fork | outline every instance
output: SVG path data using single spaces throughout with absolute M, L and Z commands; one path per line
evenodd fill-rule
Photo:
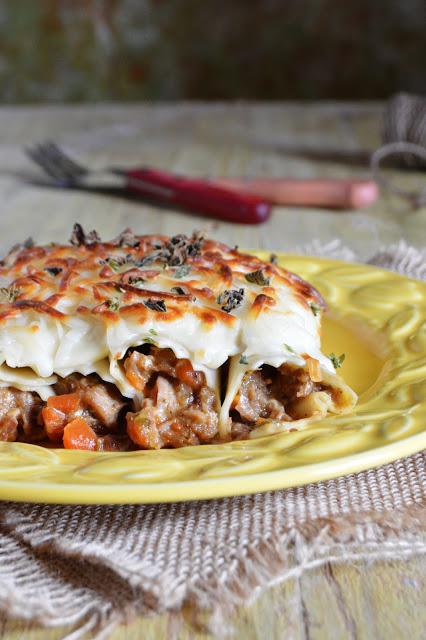
M 271 206 L 266 200 L 253 194 L 231 189 L 207 180 L 185 177 L 168 172 L 148 167 L 130 169 L 107 167 L 101 170 L 91 170 L 68 156 L 59 146 L 52 142 L 45 142 L 26 149 L 27 154 L 53 181 L 56 186 L 67 188 L 85 187 L 93 176 L 101 174 L 120 176 L 123 192 L 128 192 L 148 198 L 152 198 L 196 212 L 201 215 L 207 215 L 224 220 L 247 224 L 258 224 L 267 220 L 270 216 Z

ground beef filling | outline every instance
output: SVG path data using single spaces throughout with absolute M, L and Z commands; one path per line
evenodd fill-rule
M 13 388 L 0 388 L 0 440 L 34 442 L 47 440 L 58 446 L 62 444 L 70 448 L 101 450 L 124 450 L 129 447 L 130 441 L 125 431 L 120 433 L 120 426 L 123 421 L 122 411 L 128 404 L 127 399 L 123 398 L 114 385 L 104 382 L 95 374 L 84 376 L 73 374 L 59 381 L 54 387 L 55 394 L 44 403 L 36 393 L 18 390 Z
M 47 439 L 57 446 L 62 444 L 67 448 L 109 451 L 140 448 L 155 449 L 166 447 L 178 447 L 209 442 L 218 434 L 218 410 L 215 392 L 206 384 L 205 374 L 194 370 L 189 360 L 176 358 L 171 350 L 151 346 L 127 352 L 123 363 L 125 375 L 137 392 L 135 398 L 131 400 L 122 396 L 114 385 L 103 381 L 95 374 L 84 376 L 73 374 L 57 382 L 54 386 L 55 395 L 43 402 L 36 393 L 22 391 L 12 388 L 0 388 L 0 440 L 34 442 Z
M 44 404 L 36 393 L 20 391 L 12 388 L 0 388 L 0 441 L 16 441 L 21 432 L 28 439 L 32 440 L 43 439 L 45 435 L 42 428 L 38 425 L 38 417 Z
M 123 397 L 114 385 L 103 381 L 96 373 L 86 376 L 74 374 L 60 380 L 54 386 L 55 394 L 45 402 L 35 393 L 0 387 L 0 440 L 29 442 L 50 441 L 54 446 L 105 451 L 121 451 L 138 448 L 147 449 L 171 448 L 219 441 L 218 428 L 218 407 L 215 391 L 207 385 L 205 373 L 194 370 L 189 359 L 177 359 L 171 349 L 160 349 L 151 345 L 129 350 L 123 361 L 124 375 L 137 392 L 133 399 Z M 232 422 L 231 439 L 247 438 L 252 428 L 267 420 L 291 421 L 293 404 L 315 391 L 326 389 L 323 385 L 312 380 L 308 371 L 285 363 L 278 369 L 265 365 L 259 371 L 249 372 L 243 378 L 240 390 L 233 403 L 231 413 Z
M 314 391 L 323 390 L 324 386 L 320 383 L 313 382 L 307 370 L 292 365 L 284 364 L 277 369 L 265 364 L 260 370 L 247 373 L 244 377 L 238 394 L 235 399 L 232 407 L 234 424 L 240 427 L 233 426 L 237 436 L 240 430 L 244 433 L 243 425 L 253 426 L 268 420 L 292 421 L 292 407 L 297 400 L 308 396 Z
M 218 410 L 215 392 L 206 384 L 205 373 L 194 370 L 188 359 L 177 359 L 170 349 L 158 349 L 153 347 L 148 355 L 135 350 L 125 361 L 124 368 L 128 379 L 138 391 L 134 401 L 136 411 L 129 412 L 126 417 L 128 434 L 132 441 L 141 448 L 154 449 L 165 447 L 178 447 L 209 442 L 218 434 Z

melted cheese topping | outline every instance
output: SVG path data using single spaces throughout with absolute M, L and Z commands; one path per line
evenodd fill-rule
M 38 391 L 53 383 L 55 375 L 64 376 L 77 371 L 85 375 L 96 371 L 103 380 L 114 382 L 124 395 L 132 397 L 135 391 L 126 379 L 120 362 L 128 348 L 147 342 L 172 349 L 178 358 L 189 358 L 195 369 L 203 370 L 212 386 L 219 388 L 218 369 L 232 357 L 221 423 L 225 424 L 231 403 L 245 370 L 259 368 L 264 362 L 277 367 L 286 362 L 304 366 L 306 355 L 318 360 L 323 370 L 334 374 L 333 364 L 320 351 L 320 314 L 312 310 L 324 306 L 322 298 L 314 288 L 297 276 L 280 267 L 241 253 L 215 241 L 205 240 L 183 257 L 176 249 L 177 240 L 161 236 L 134 236 L 131 247 L 122 242 L 83 244 L 79 246 L 59 245 L 14 249 L 0 268 L 0 366 L 0 383 Z M 243 298 L 239 305 L 227 312 L 220 294 L 243 289 Z M 28 373 L 24 382 L 22 370 Z

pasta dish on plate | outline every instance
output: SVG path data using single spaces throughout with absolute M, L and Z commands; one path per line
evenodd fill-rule
M 320 336 L 322 315 L 326 305 L 316 288 L 272 261 L 267 262 L 195 233 L 191 236 L 135 235 L 127 229 L 111 242 L 103 242 L 95 231 L 86 234 L 80 225 L 75 224 L 70 244 L 35 245 L 30 241 L 14 247 L 0 265 L 0 440 L 45 444 L 51 446 L 102 451 L 121 451 L 218 443 L 261 436 L 273 432 L 298 429 L 331 413 L 347 413 L 353 408 L 357 397 L 335 370 L 341 359 L 321 353 Z

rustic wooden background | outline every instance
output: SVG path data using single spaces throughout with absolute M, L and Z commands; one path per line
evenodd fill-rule
M 139 232 L 189 232 L 195 227 L 205 229 L 215 238 L 247 248 L 264 248 L 290 251 L 315 239 L 325 243 L 337 238 L 364 259 L 373 254 L 381 245 L 405 241 L 419 247 L 426 246 L 426 207 L 413 212 L 405 201 L 383 194 L 378 202 L 365 211 L 337 212 L 277 207 L 270 221 L 259 227 L 243 227 L 185 214 L 137 202 L 74 191 L 67 192 L 29 183 L 41 177 L 22 153 L 25 145 L 52 138 L 91 166 L 149 164 L 185 173 L 201 175 L 368 176 L 368 152 L 379 144 L 382 104 L 264 104 L 199 104 L 72 107 L 0 108 L 0 251 L 30 235 L 37 241 L 66 240 L 76 219 L 109 239 L 127 225 Z M 341 566 L 326 565 L 284 585 L 269 588 L 251 607 L 241 607 L 230 620 L 234 637 L 249 640 L 280 639 L 323 640 L 372 640 L 426 637 L 426 559 L 420 558 L 402 562 L 359 563 Z M 190 611 L 135 621 L 112 634 L 112 640 L 133 640 L 161 638 L 180 640 L 206 640 L 211 637 L 194 627 Z M 42 629 L 30 624 L 0 619 L 0 640 L 58 640 L 64 631 Z M 389 174 L 407 187 L 416 187 L 425 175 L 392 170 Z
M 188 103 L 177 106 L 168 105 L 150 106 L 13 107 L 0 109 L 0 249 L 5 250 L 12 243 L 22 239 L 23 234 L 33 235 L 37 241 L 66 240 L 75 219 L 99 231 L 104 238 L 110 237 L 129 224 L 139 232 L 189 232 L 195 227 L 205 229 L 216 238 L 248 248 L 266 248 L 291 251 L 314 238 L 325 242 L 338 237 L 363 258 L 370 256 L 379 246 L 403 239 L 417 246 L 424 246 L 426 239 L 426 208 L 412 211 L 406 201 L 383 194 L 379 201 L 366 211 L 336 212 L 309 209 L 277 208 L 269 222 L 261 226 L 239 226 L 117 198 L 40 187 L 28 181 L 41 176 L 25 156 L 24 147 L 46 139 L 53 139 L 62 144 L 81 161 L 95 168 L 111 165 L 121 166 L 151 165 L 194 175 L 256 175 L 310 177 L 329 176 L 368 176 L 368 153 L 380 143 L 382 106 L 378 104 L 345 104 L 319 103 L 306 106 L 302 103 L 279 104 L 223 104 L 203 105 Z M 391 171 L 390 175 L 408 187 L 418 187 L 425 174 Z

